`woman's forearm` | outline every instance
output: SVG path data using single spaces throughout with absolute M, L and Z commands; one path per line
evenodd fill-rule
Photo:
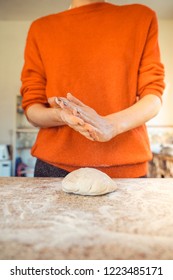
M 63 109 L 57 108 L 48 108 L 41 104 L 33 104 L 33 105 L 29 107 L 26 113 L 26 116 L 29 122 L 33 125 L 37 127 L 44 128 L 60 126 L 65 125 L 61 118 L 60 111 Z
M 79 106 L 78 104 L 71 101 L 66 100 L 66 108 L 69 107 L 68 111 L 64 106 L 56 108 L 47 108 L 41 104 L 35 104 L 29 107 L 26 113 L 27 117 L 31 124 L 35 126 L 44 128 L 61 126 L 64 125 L 68 125 L 75 130 L 82 134 L 89 139 L 101 142 L 105 142 L 110 140 L 114 137 L 122 133 L 130 130 L 142 125 L 157 115 L 161 107 L 161 102 L 160 98 L 153 94 L 149 94 L 140 99 L 137 103 L 126 109 L 103 117 L 98 115 L 93 109 L 83 104 Z M 78 116 L 73 115 L 73 112 L 76 107 L 80 113 Z M 62 106 L 61 102 L 57 106 Z M 67 105 L 70 103 L 70 106 Z
M 107 119 L 111 122 L 114 128 L 113 135 L 113 137 L 117 135 L 127 131 L 135 128 L 141 125 L 142 125 L 157 115 L 161 107 L 161 101 L 159 97 L 155 95 L 151 94 L 149 94 L 140 99 L 139 101 L 132 106 L 128 108 L 117 113 L 114 113 L 105 117 Z

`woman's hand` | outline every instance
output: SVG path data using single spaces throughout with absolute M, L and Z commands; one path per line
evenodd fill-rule
M 80 101 L 69 93 L 67 94 L 67 98 L 61 97 L 54 98 L 57 108 L 61 109 L 65 113 L 69 112 L 70 118 L 72 118 L 72 116 L 76 117 L 84 122 L 83 128 L 84 130 L 83 135 L 89 139 L 94 141 L 105 142 L 110 140 L 120 134 L 136 128 L 144 124 L 155 116 L 156 116 L 159 111 L 161 107 L 161 101 L 159 97 L 154 94 L 148 94 L 143 97 L 137 102 L 133 105 L 121 111 L 105 116 L 105 117 L 101 116 L 94 110 Z M 80 127 L 76 126 L 75 130 L 79 131 L 81 134 Z
M 95 131 L 94 127 L 90 124 L 87 123 L 79 117 L 76 115 L 71 112 L 73 111 L 66 109 L 68 108 L 63 108 L 62 101 L 60 102 L 58 102 L 56 97 L 52 97 L 48 99 L 48 101 L 51 107 L 55 109 L 61 109 L 60 114 L 59 112 L 62 122 L 81 134 L 91 141 L 95 141 L 96 140 Z M 63 99 L 62 97 L 61 99 Z M 61 102 L 61 106 L 60 104 Z
M 107 117 L 100 116 L 95 110 L 90 107 L 86 105 L 76 98 L 69 93 L 68 93 L 66 98 L 61 97 L 54 99 L 57 104 L 57 106 L 61 107 L 64 112 L 68 111 L 71 114 L 79 118 L 85 122 L 85 126 L 90 128 L 90 134 L 95 141 L 104 142 L 106 142 L 112 139 L 115 135 L 115 129 L 113 124 L 109 118 Z

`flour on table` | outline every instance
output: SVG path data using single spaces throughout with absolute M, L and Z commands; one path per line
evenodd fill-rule
M 117 187 L 116 183 L 106 174 L 96 169 L 92 168 L 86 168 L 88 167 L 84 168 L 81 168 L 71 172 L 62 180 L 62 187 L 63 191 L 70 193 L 78 194 L 83 195 L 101 195 L 115 191 Z

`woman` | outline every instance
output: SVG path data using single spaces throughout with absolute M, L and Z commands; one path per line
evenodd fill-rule
M 161 105 L 161 98 L 164 88 L 164 69 L 160 59 L 158 43 L 158 26 L 155 12 L 145 6 L 136 4 L 132 5 L 116 6 L 105 1 L 83 0 L 72 0 L 70 9 L 59 13 L 40 18 L 33 22 L 28 33 L 25 54 L 25 62 L 22 73 L 22 82 L 21 93 L 23 97 L 23 107 L 29 121 L 34 125 L 40 128 L 36 141 L 32 149 L 32 155 L 37 158 L 35 177 L 63 177 L 73 170 L 83 167 L 94 167 L 115 178 L 123 178 L 128 177 L 133 178 L 145 176 L 147 172 L 147 162 L 152 158 L 145 123 L 152 118 L 159 112 Z

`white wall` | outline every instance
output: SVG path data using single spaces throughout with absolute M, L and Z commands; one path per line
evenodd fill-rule
M 27 32 L 30 24 L 30 22 L 24 21 L 22 22 L 0 21 L 0 39 L 1 37 L 0 46 L 0 143 L 12 144 L 12 136 L 11 134 L 14 127 L 15 105 L 15 96 L 19 93 L 20 87 L 20 75 L 23 64 L 23 54 Z M 173 125 L 173 32 L 172 34 L 173 26 L 173 20 L 170 21 L 166 20 L 159 20 L 160 38 L 160 43 L 162 58 L 163 63 L 165 64 L 166 76 L 166 81 L 167 87 L 165 91 L 162 110 L 156 118 L 149 122 L 149 124 L 154 125 Z
M 0 21 L 0 83 L 0 144 L 6 143 L 7 144 L 12 144 L 12 129 L 14 128 L 15 114 L 15 96 L 19 93 L 20 87 L 20 76 L 21 70 L 23 63 L 23 53 L 28 27 L 29 29 L 30 22 L 14 22 Z
M 168 125 L 172 126 L 173 124 L 173 20 L 159 20 L 159 39 L 161 54 L 162 61 L 165 67 L 165 79 L 166 87 L 163 96 L 163 101 L 162 108 L 158 115 L 147 124 L 150 125 Z

